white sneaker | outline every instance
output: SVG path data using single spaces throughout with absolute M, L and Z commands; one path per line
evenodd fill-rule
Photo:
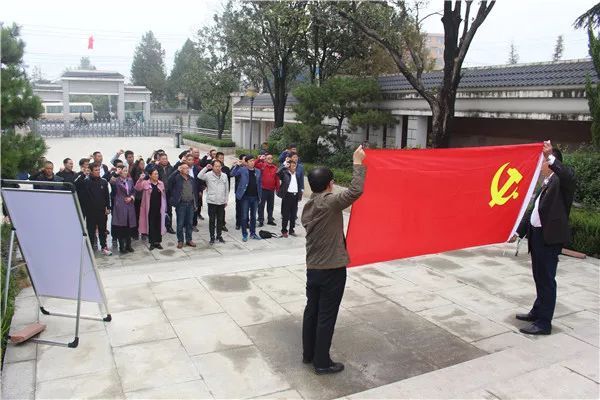
M 107 248 L 109 247 L 106 247 L 102 249 L 102 253 L 107 256 L 111 256 L 112 255 L 112 251 Z

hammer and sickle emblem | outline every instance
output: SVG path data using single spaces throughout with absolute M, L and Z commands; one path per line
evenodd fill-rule
M 509 168 L 507 171 L 509 178 L 501 188 L 498 187 L 500 179 L 509 162 L 507 162 L 499 168 L 495 174 L 491 184 L 490 193 L 491 191 L 491 200 L 489 203 L 490 208 L 495 206 L 493 205 L 503 205 L 511 199 L 516 199 L 519 195 L 516 188 L 510 193 L 508 193 L 513 184 L 517 184 L 521 181 L 523 177 L 519 171 L 515 168 Z

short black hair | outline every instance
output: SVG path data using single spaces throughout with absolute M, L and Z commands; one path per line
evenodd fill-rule
M 180 153 L 178 158 L 180 159 L 185 156 L 189 153 L 189 150 L 185 150 Z
M 214 160 L 213 160 L 211 164 L 214 166 L 215 163 L 219 163 L 222 167 L 223 165 L 224 164 L 220 161 L 216 159 Z
M 292 148 L 297 148 L 296 144 L 294 143 L 291 144 L 287 147 L 291 149 Z
M 295 155 L 297 155 L 297 152 L 294 152 L 292 151 L 288 153 L 288 157 L 290 157 L 290 158 Z
M 50 164 L 50 165 L 54 165 L 52 161 L 47 160 L 44 162 L 44 166 L 46 166 Z
M 239 160 L 241 160 L 245 159 L 246 155 L 244 154 L 240 154 L 239 156 Z
M 79 160 L 79 166 L 81 167 L 86 163 L 88 163 L 89 166 L 89 161 L 91 161 L 87 158 L 83 158 Z
M 218 157 L 222 155 L 224 156 L 224 153 L 219 151 L 218 151 L 215 156 L 216 157 Z
M 563 161 L 563 158 L 561 150 L 557 147 L 553 147 L 552 152 L 552 153 L 555 157 L 557 159 L 561 162 Z
M 252 155 L 247 155 L 244 159 L 247 163 L 250 160 L 254 159 L 255 157 Z
M 308 174 L 308 178 L 309 184 L 313 193 L 320 193 L 326 190 L 331 180 L 333 180 L 333 172 L 329 168 L 323 167 L 319 167 L 314 169 Z
M 70 158 L 66 158 L 63 160 L 63 164 L 66 164 L 70 161 L 72 160 Z
M 115 159 L 112 164 L 116 167 L 119 164 L 123 164 L 123 161 L 119 159 Z
M 97 154 L 101 154 L 101 152 L 100 151 L 96 151 L 91 154 L 95 157 Z
M 134 156 L 132 155 L 134 155 L 133 151 L 129 150 L 128 150 L 124 152 L 124 154 L 126 158 L 130 155 Z

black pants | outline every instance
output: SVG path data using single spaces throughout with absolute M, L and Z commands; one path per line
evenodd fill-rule
M 162 221 L 161 217 L 160 206 L 156 207 L 151 206 L 148 215 L 148 242 L 151 244 L 158 244 L 162 242 Z
M 294 232 L 296 217 L 297 219 L 298 203 L 298 193 L 286 193 L 285 194 L 282 200 L 281 210 L 282 220 L 282 228 L 281 230 L 283 233 L 288 232 L 287 227 L 289 221 L 289 231 Z
M 98 236 L 101 248 L 107 247 L 107 236 L 106 232 L 107 222 L 107 217 L 104 209 L 100 210 L 88 210 L 87 214 L 86 223 L 89 236 L 92 247 L 95 250 L 98 243 L 96 233 L 96 229 L 98 232 Z
M 265 204 L 267 208 L 267 222 L 274 222 L 273 214 L 274 206 L 274 201 L 275 193 L 273 190 L 269 190 L 262 188 L 262 195 L 258 210 L 258 223 L 264 223 L 264 218 Z
M 139 220 L 141 205 L 141 200 L 142 202 L 141 196 L 139 199 L 136 195 L 134 202 L 134 206 L 136 215 L 136 221 L 140 221 Z M 134 236 L 134 237 L 138 238 L 139 237 L 139 233 L 136 228 L 136 230 Z
M 225 210 L 225 205 L 218 205 L 209 203 L 208 206 L 209 226 L 209 230 L 210 238 L 214 240 L 215 238 L 215 224 L 216 226 L 216 237 L 219 238 L 222 236 L 222 229 L 224 224 Z
M 332 362 L 329 354 L 336 321 L 346 282 L 346 267 L 322 270 L 308 269 L 306 289 L 307 303 L 304 313 L 303 324 L 303 359 L 313 360 L 313 365 L 318 368 L 325 368 L 330 366 Z
M 555 308 L 557 287 L 555 278 L 557 269 L 558 257 L 562 249 L 562 245 L 545 245 L 543 237 L 542 228 L 531 227 L 529 238 L 532 263 L 532 270 L 535 283 L 537 296 L 530 313 L 537 318 L 536 324 L 542 328 L 550 328 Z
M 169 229 L 173 229 L 172 221 L 173 221 L 172 207 L 169 205 L 167 205 L 166 208 L 165 227 L 165 228 Z
M 236 228 L 241 226 L 242 225 L 241 220 L 242 222 L 242 201 L 237 199 L 237 196 L 235 201 L 236 209 Z

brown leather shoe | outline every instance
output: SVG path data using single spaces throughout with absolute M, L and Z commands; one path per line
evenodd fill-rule
M 192 247 L 197 247 L 197 246 L 193 241 L 189 241 L 185 243 L 187 244 L 185 245 Z
M 178 242 L 177 247 L 179 249 L 183 248 L 183 242 Z

